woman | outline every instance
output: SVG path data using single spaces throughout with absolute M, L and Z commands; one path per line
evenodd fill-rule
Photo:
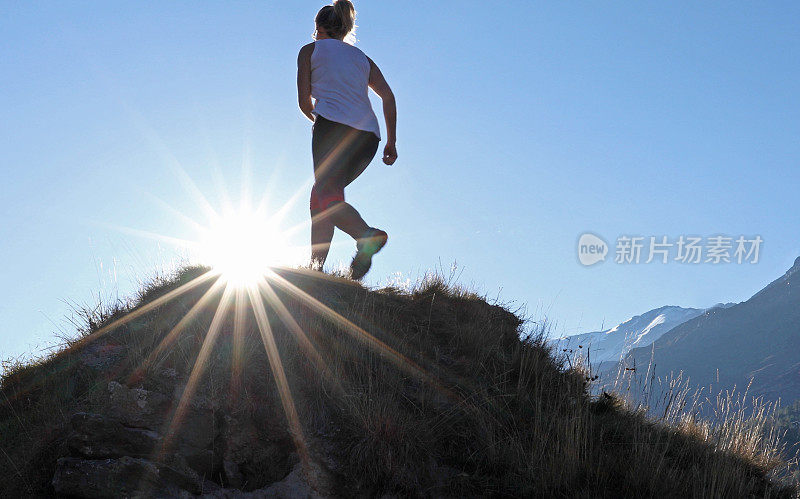
M 315 41 L 302 47 L 299 53 L 297 78 L 299 105 L 302 112 L 313 122 L 312 147 L 315 180 L 310 199 L 311 220 L 312 266 L 321 270 L 327 257 L 335 227 L 344 231 L 356 240 L 357 252 L 351 264 L 351 277 L 359 280 L 368 272 L 373 257 L 387 242 L 387 232 L 368 226 L 356 209 L 344 201 L 344 188 L 359 176 L 373 159 L 380 141 L 380 128 L 368 97 L 368 88 L 372 88 L 382 99 L 387 134 L 382 161 L 387 165 L 392 165 L 397 157 L 395 144 L 396 108 L 394 96 L 379 69 L 362 51 L 348 43 L 354 39 L 355 9 L 349 0 L 336 0 L 333 4 L 321 8 L 315 19 L 316 26 Z

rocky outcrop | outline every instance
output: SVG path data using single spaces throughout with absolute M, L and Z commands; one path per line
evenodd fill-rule
M 95 459 L 121 456 L 146 457 L 161 445 L 162 439 L 156 432 L 144 429 L 127 427 L 118 421 L 102 415 L 86 413 L 76 413 L 71 420 L 72 432 L 68 437 L 68 446 L 73 454 Z
M 312 462 L 304 467 L 301 463 L 297 464 L 285 478 L 264 488 L 249 492 L 233 489 L 221 489 L 201 495 L 206 499 L 263 499 L 288 498 L 321 499 L 335 497 L 333 481 L 328 471 L 323 468 L 320 464 Z
M 71 417 L 67 445 L 69 454 L 58 459 L 52 485 L 56 494 L 73 497 L 186 497 L 200 495 L 211 498 L 265 497 L 326 497 L 332 495 L 332 481 L 325 467 L 311 460 L 302 464 L 292 451 L 291 441 L 285 429 L 272 423 L 267 427 L 263 417 L 256 418 L 241 410 L 229 414 L 201 396 L 191 400 L 174 434 L 164 438 L 185 387 L 173 372 L 165 372 L 157 386 L 171 395 L 138 387 L 129 387 L 115 381 L 108 382 L 106 403 L 101 413 L 78 412 Z
M 124 456 L 116 459 L 84 459 L 72 457 L 66 457 L 58 459 L 55 475 L 52 483 L 56 493 L 69 496 L 93 498 L 118 497 L 163 497 L 188 496 L 202 492 L 201 481 L 197 475 L 187 468 L 182 469 L 163 464 L 158 464 L 146 459 Z
M 109 414 L 128 426 L 140 428 L 157 429 L 164 424 L 168 417 L 172 404 L 171 398 L 159 393 L 150 391 L 140 388 L 129 388 L 115 381 L 108 383 L 109 401 Z

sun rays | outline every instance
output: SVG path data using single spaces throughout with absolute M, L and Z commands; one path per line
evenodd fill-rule
M 289 229 L 280 227 L 294 207 L 308 192 L 310 181 L 301 186 L 279 207 L 271 206 L 267 195 L 275 189 L 267 188 L 263 197 L 251 203 L 248 198 L 250 189 L 243 189 L 241 203 L 236 207 L 227 191 L 221 193 L 223 207 L 217 211 L 186 172 L 173 160 L 170 165 L 177 173 L 181 184 L 196 202 L 200 220 L 195 219 L 157 197 L 154 202 L 197 237 L 167 235 L 128 227 L 116 227 L 122 232 L 187 249 L 194 261 L 208 267 L 206 271 L 105 325 L 82 340 L 86 343 L 99 339 L 113 330 L 123 331 L 127 324 L 146 314 L 173 313 L 168 307 L 179 298 L 185 310 L 127 377 L 129 385 L 138 383 L 161 364 L 185 339 L 198 344 L 197 355 L 189 359 L 190 367 L 186 384 L 163 431 L 164 439 L 155 456 L 165 459 L 171 451 L 177 434 L 184 430 L 187 415 L 204 381 L 204 375 L 213 364 L 221 337 L 229 338 L 231 347 L 228 397 L 233 404 L 241 396 L 243 371 L 255 367 L 244 365 L 253 346 L 245 338 L 255 333 L 266 356 L 265 365 L 257 368 L 272 375 L 288 429 L 299 456 L 305 462 L 307 458 L 307 445 L 295 400 L 280 352 L 286 341 L 293 342 L 325 385 L 338 396 L 344 396 L 346 389 L 329 366 L 330 359 L 326 359 L 301 325 L 309 317 L 295 317 L 292 311 L 303 310 L 321 318 L 333 328 L 341 330 L 389 362 L 417 378 L 436 384 L 419 366 L 294 283 L 291 274 L 305 279 L 343 281 L 325 274 L 297 267 L 307 258 L 308 246 L 294 247 L 288 243 L 291 236 L 308 223 L 293 224 Z M 302 306 L 288 307 L 286 299 Z M 221 178 L 218 186 L 225 191 Z
M 152 457 L 162 463 L 170 458 L 183 431 L 193 431 L 187 425 L 199 393 L 205 393 L 206 373 L 221 366 L 216 348 L 224 336 L 227 345 L 231 345 L 229 383 L 223 404 L 235 404 L 246 385 L 241 384 L 246 361 L 253 358 L 245 348 L 253 349 L 254 343 L 244 340 L 257 338 L 263 353 L 264 366 L 246 365 L 247 370 L 271 375 L 288 431 L 302 464 L 310 465 L 309 447 L 296 401 L 281 352 L 291 344 L 295 344 L 301 356 L 289 355 L 290 359 L 305 358 L 326 390 L 332 389 L 335 397 L 353 396 L 329 365 L 332 360 L 319 352 L 331 352 L 330 345 L 317 345 L 304 329 L 319 319 L 331 329 L 324 341 L 336 345 L 352 338 L 387 362 L 450 398 L 456 397 L 420 366 L 349 318 L 333 309 L 326 299 L 309 289 L 317 280 L 327 281 L 326 286 L 358 286 L 342 279 L 306 269 L 274 266 L 259 268 L 256 274 L 245 279 L 234 279 L 218 268 L 187 276 L 188 282 L 177 281 L 160 296 L 144 303 L 86 337 L 86 342 L 98 339 L 111 332 L 130 334 L 123 326 L 147 314 L 164 314 L 175 321 L 148 351 L 145 358 L 128 377 L 128 384 L 136 384 L 157 370 L 178 344 L 196 344 L 188 351 L 197 351 L 188 358 L 186 385 L 178 395 L 174 409 L 162 428 L 163 441 Z M 381 337 L 387 338 L 385 331 L 379 331 Z M 168 309 L 173 302 L 179 305 Z

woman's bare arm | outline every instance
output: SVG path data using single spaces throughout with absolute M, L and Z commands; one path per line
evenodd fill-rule
M 298 67 L 297 76 L 298 98 L 299 106 L 304 115 L 314 122 L 314 116 L 312 112 L 314 107 L 311 95 L 311 57 L 314 47 L 314 43 L 309 43 L 301 48 L 298 55 L 297 66 Z
M 383 100 L 383 111 L 386 123 L 387 137 L 387 142 L 384 151 L 383 160 L 385 164 L 392 165 L 397 158 L 396 145 L 396 101 L 393 93 L 377 65 L 369 58 L 370 65 L 369 86 Z

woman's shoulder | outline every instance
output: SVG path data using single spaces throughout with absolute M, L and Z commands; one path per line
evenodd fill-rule
M 312 42 L 301 47 L 298 53 L 298 58 L 297 56 L 298 63 L 298 67 L 307 67 L 311 64 L 312 56 L 315 47 L 314 42 Z
M 309 56 L 317 51 L 317 47 L 323 54 L 348 54 L 350 58 L 354 56 L 365 61 L 371 61 L 367 55 L 359 48 L 353 45 L 343 41 L 334 39 L 322 39 L 310 43 L 304 46 L 300 50 L 300 55 L 307 55 Z
M 316 41 L 316 43 L 326 44 L 334 50 L 338 50 L 350 52 L 360 54 L 366 56 L 366 54 L 358 47 L 350 43 L 346 42 L 342 40 L 334 39 L 325 39 Z
M 358 47 L 353 44 L 345 42 L 341 42 L 343 46 L 347 47 L 347 49 L 357 53 L 359 53 L 365 56 L 366 58 L 366 54 Z
M 354 45 L 346 43 L 342 43 L 347 46 L 346 50 L 350 52 L 354 58 L 363 62 L 364 63 L 369 64 L 370 59 L 369 58 L 364 51 Z

